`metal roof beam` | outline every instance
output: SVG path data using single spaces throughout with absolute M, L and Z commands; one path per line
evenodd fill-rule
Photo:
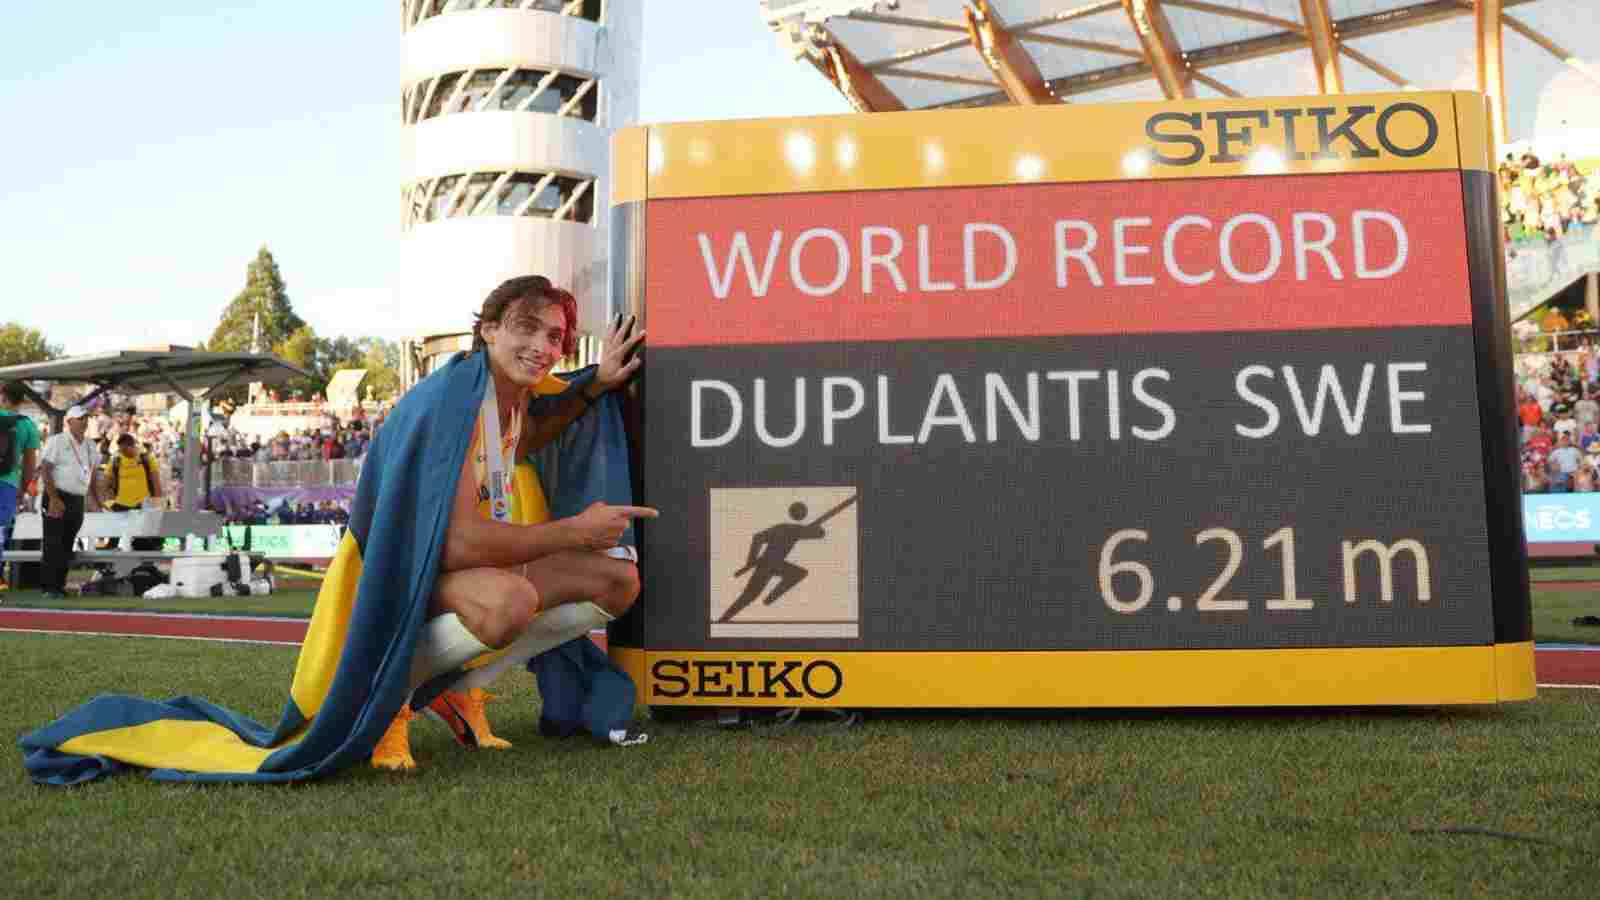
M 807 58 L 840 91 L 856 110 L 864 112 L 898 111 L 906 108 L 903 102 L 890 90 L 823 26 L 815 26 L 809 33 L 811 47 L 806 54 Z
M 986 0 L 971 0 L 964 8 L 970 41 L 1012 102 L 1021 105 L 1040 105 L 1062 102 L 1050 92 L 1036 63 L 1021 42 L 1007 30 L 1005 22 Z
M 882 76 L 982 87 L 993 87 L 993 80 L 908 69 L 882 69 L 878 74 Z
M 1048 44 L 1137 59 L 1145 58 L 1142 50 L 1101 42 L 1033 33 L 1019 34 L 1014 28 L 1010 32 L 1024 41 Z
M 1507 120 L 1501 16 L 1502 12 L 1502 0 L 1477 0 L 1474 5 L 1476 36 L 1478 89 L 1488 97 L 1491 114 L 1491 127 L 1496 145 L 1505 143 L 1507 135 Z
M 1244 95 L 1222 82 L 1201 72 L 1193 72 L 1192 77 L 1197 81 L 1208 86 L 1227 97 L 1232 98 L 1238 98 Z
M 1193 82 L 1179 44 L 1162 6 L 1162 0 L 1121 0 L 1123 8 L 1144 50 L 1146 59 L 1167 99 L 1190 98 L 1194 96 Z
M 1345 49 L 1350 41 L 1472 14 L 1473 9 L 1455 0 L 1430 0 L 1411 6 L 1337 20 L 1333 25 L 1346 56 L 1362 61 Z M 1215 46 L 1187 50 L 1185 55 L 1191 69 L 1195 71 L 1302 49 L 1309 43 L 1299 30 L 1271 34 Z M 1147 62 L 1141 61 L 1102 68 L 1052 79 L 1048 83 L 1054 94 L 1062 98 L 1139 82 L 1152 76 L 1153 71 Z M 972 107 L 1008 102 L 1004 92 L 993 92 L 939 105 L 935 108 Z M 1500 0 L 1503 8 L 1520 6 L 1536 0 Z M 1180 4 L 1167 0 L 1173 7 Z
M 1343 93 L 1344 89 L 1338 49 L 1340 43 L 1329 13 L 1329 0 L 1300 0 L 1305 33 L 1309 42 L 1319 85 L 1319 92 L 1323 94 Z

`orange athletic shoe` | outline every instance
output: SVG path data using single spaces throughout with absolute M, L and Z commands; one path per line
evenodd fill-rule
M 484 711 L 485 702 L 495 696 L 480 688 L 473 688 L 465 692 L 445 691 L 427 706 L 427 712 L 447 726 L 459 744 L 466 747 L 478 747 L 492 749 L 506 749 L 512 747 L 511 743 L 493 734 Z
M 399 771 L 408 771 L 416 769 L 417 765 L 409 749 L 409 722 L 415 715 L 407 705 L 402 707 L 376 746 L 370 758 L 370 765 L 375 768 Z

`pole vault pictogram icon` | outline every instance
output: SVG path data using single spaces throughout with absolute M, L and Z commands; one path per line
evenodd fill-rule
M 861 500 L 858 486 L 789 484 L 783 486 L 711 488 L 709 500 L 708 619 L 709 638 L 860 638 L 860 511 L 871 502 Z
M 764 600 L 764 604 L 770 606 L 809 575 L 808 570 L 788 560 L 796 545 L 802 540 L 819 540 L 826 537 L 826 531 L 821 526 L 857 501 L 858 493 L 840 503 L 810 523 L 802 523 L 809 511 L 805 503 L 796 501 L 789 506 L 789 515 L 793 522 L 780 522 L 752 536 L 745 565 L 732 575 L 736 579 L 753 572 L 741 595 L 717 621 L 727 622 L 758 599 L 772 579 L 778 578 L 778 583 Z

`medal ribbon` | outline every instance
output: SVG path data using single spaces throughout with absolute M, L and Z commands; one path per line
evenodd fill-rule
M 508 523 L 511 519 L 511 477 L 509 473 L 514 470 L 516 443 L 521 431 L 522 409 L 513 408 L 508 434 L 502 437 L 499 420 L 496 388 L 492 375 L 488 380 L 480 413 L 479 449 L 483 466 L 479 471 L 480 480 L 488 489 L 491 516 L 496 521 Z

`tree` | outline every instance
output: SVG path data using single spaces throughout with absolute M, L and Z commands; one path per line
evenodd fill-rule
M 251 350 L 258 315 L 261 349 L 274 348 L 288 340 L 306 324 L 294 311 L 278 266 L 270 251 L 264 245 L 247 267 L 246 285 L 226 307 L 206 346 L 206 350 L 222 352 Z
M 15 322 L 0 323 L 0 366 L 7 366 L 46 361 L 59 357 L 62 353 L 62 347 L 48 342 L 42 332 L 24 326 Z
M 356 342 L 365 348 L 365 355 L 362 365 L 369 372 L 364 386 L 374 399 L 388 399 L 397 395 L 400 387 L 399 368 L 399 347 L 397 343 L 379 338 L 366 338 Z
M 292 379 L 284 384 L 281 391 L 285 396 L 297 393 L 306 399 L 325 390 L 327 379 L 322 353 L 325 341 L 317 337 L 313 329 L 308 325 L 303 324 L 285 339 L 271 347 L 271 352 L 308 373 L 309 377 Z
M 359 342 L 346 337 L 341 336 L 333 339 L 320 339 L 318 348 L 321 367 L 319 373 L 325 383 L 336 371 L 349 368 L 362 368 L 366 356 Z

